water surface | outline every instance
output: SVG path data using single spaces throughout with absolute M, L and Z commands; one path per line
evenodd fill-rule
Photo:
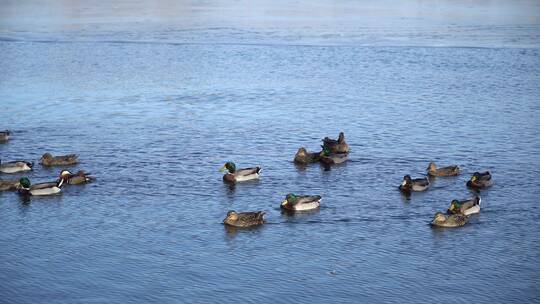
M 280 3 L 255 5 L 251 14 L 237 9 L 241 4 L 210 2 L 205 6 L 186 4 L 186 8 L 159 6 L 150 11 L 140 2 L 128 7 L 118 1 L 118 15 L 112 14 L 106 5 L 57 6 L 37 2 L 25 5 L 2 2 L 0 45 L 0 127 L 13 130 L 13 140 L 0 146 L 0 158 L 38 160 L 42 153 L 78 153 L 82 162 L 70 170 L 85 169 L 99 178 L 95 184 L 67 187 L 62 195 L 23 202 L 15 193 L 0 193 L 0 293 L 5 303 L 238 303 L 324 303 L 379 302 L 512 303 L 539 302 L 540 284 L 539 166 L 540 58 L 537 4 L 528 2 L 504 6 L 475 2 L 469 7 L 443 2 L 429 9 L 440 14 L 401 19 L 399 11 L 410 17 L 424 10 L 424 2 L 403 2 L 398 6 L 350 3 L 333 6 L 323 1 L 286 10 Z M 482 193 L 484 210 L 460 229 L 432 229 L 428 224 L 435 212 L 446 210 L 450 201 L 474 195 L 464 187 L 469 175 L 478 170 L 491 170 L 496 185 Z M 328 172 L 318 165 L 302 168 L 291 163 L 298 146 L 316 150 L 325 136 L 335 137 L 343 130 L 351 147 L 351 161 Z M 404 173 L 420 177 L 430 161 L 460 165 L 464 173 L 458 177 L 436 179 L 431 190 L 405 199 L 396 189 Z M 288 192 L 323 195 L 321 210 L 298 216 L 281 215 L 278 204 Z M 266 210 L 268 224 L 260 228 L 242 231 L 227 230 L 220 222 L 228 210 Z M 262 180 L 230 187 L 223 184 L 218 170 L 229 159 L 241 166 L 263 165 Z M 61 169 L 37 167 L 28 175 L 33 182 L 52 180 Z M 0 178 L 17 178 L 23 175 L 4 175 Z

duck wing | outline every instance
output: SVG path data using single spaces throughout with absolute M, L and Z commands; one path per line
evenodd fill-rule
M 58 156 L 54 157 L 55 161 L 67 162 L 76 160 L 78 157 L 78 155 L 74 154 L 68 154 L 70 155 Z
M 414 179 L 413 178 L 412 183 L 415 184 L 419 186 L 428 186 L 429 184 L 429 180 L 426 178 L 416 178 L 418 179 Z
M 58 186 L 56 182 L 46 182 L 44 183 L 39 183 L 31 186 L 30 189 L 30 190 L 34 190 L 50 188 Z
M 293 204 L 296 205 L 311 203 L 317 201 L 321 200 L 321 196 L 317 195 L 315 196 L 297 196 L 297 201 Z
M 238 214 L 238 221 L 245 223 L 261 222 L 265 219 L 263 218 L 265 213 L 266 212 L 259 211 L 257 212 L 243 212 Z
M 254 167 L 250 168 L 246 168 L 238 170 L 233 174 L 236 176 L 244 176 L 253 174 L 258 173 L 261 171 L 261 167 Z

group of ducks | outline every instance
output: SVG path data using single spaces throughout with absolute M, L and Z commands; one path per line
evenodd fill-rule
M 324 138 L 321 152 L 309 152 L 303 147 L 299 148 L 294 158 L 294 162 L 300 165 L 306 165 L 312 163 L 321 162 L 325 167 L 343 163 L 348 159 L 349 147 L 345 140 L 344 133 L 340 132 L 338 139 Z M 465 225 L 468 221 L 470 215 L 480 213 L 481 198 L 478 196 L 464 200 L 452 200 L 446 214 L 438 211 L 431 222 L 432 226 L 447 227 L 457 227 Z M 456 176 L 460 174 L 459 166 L 450 166 L 439 168 L 432 161 L 427 168 L 427 177 L 412 179 L 410 175 L 405 175 L 402 182 L 398 188 L 405 196 L 410 196 L 412 192 L 425 191 L 430 187 L 430 178 L 439 177 Z M 292 212 L 312 210 L 320 207 L 321 195 L 296 195 L 291 193 L 286 195 L 280 206 L 285 211 Z M 223 223 L 230 226 L 244 228 L 264 224 L 264 218 L 265 212 L 261 211 L 251 212 L 237 212 L 232 210 L 227 213 Z M 259 179 L 261 167 L 257 167 L 241 169 L 236 169 L 236 165 L 232 162 L 228 162 L 219 170 L 225 173 L 223 177 L 224 182 L 233 183 Z M 487 188 L 492 184 L 490 171 L 482 172 L 475 172 L 466 184 L 467 187 L 477 190 Z
M 16 190 L 20 195 L 44 196 L 57 194 L 61 192 L 62 188 L 65 184 L 77 185 L 78 184 L 84 184 L 95 180 L 90 174 L 84 171 L 80 171 L 73 173 L 68 170 L 61 170 L 59 177 L 56 181 L 32 184 L 27 177 L 23 177 L 18 180 L 4 180 L 0 179 L 0 191 L 5 191 Z M 78 156 L 74 154 L 59 156 L 54 156 L 49 153 L 45 153 L 40 159 L 40 163 L 44 166 L 48 167 L 55 166 L 66 166 L 78 164 Z M 34 163 L 20 160 L 5 162 L 0 161 L 0 173 L 10 174 L 31 171 L 34 167 Z M 7 142 L 12 134 L 7 130 L 5 131 L 0 131 L 0 142 Z
M 345 140 L 343 132 L 341 132 L 336 140 L 327 137 L 323 139 L 322 151 L 310 153 L 303 147 L 299 149 L 294 158 L 294 162 L 301 165 L 306 165 L 312 163 L 320 162 L 326 167 L 337 164 L 343 163 L 348 159 L 349 147 Z M 319 208 L 321 200 L 321 196 L 317 195 L 296 195 L 291 193 L 286 195 L 284 200 L 280 203 L 280 208 L 285 211 L 290 212 L 305 211 Z M 248 227 L 264 224 L 264 212 L 260 211 L 254 212 L 243 212 L 239 213 L 231 209 L 227 214 L 223 222 L 227 225 L 237 227 Z M 261 167 L 246 168 L 237 170 L 234 162 L 228 162 L 219 170 L 225 173 L 223 177 L 224 182 L 233 183 L 251 180 L 258 179 L 261 171 Z
M 53 182 L 45 182 L 32 185 L 28 177 L 23 177 L 16 181 L 12 180 L 0 180 L 0 191 L 17 190 L 19 194 L 38 196 L 59 194 L 65 184 L 84 184 L 95 180 L 90 174 L 80 170 L 74 174 L 67 170 L 62 170 L 57 180 Z M 303 147 L 299 148 L 294 158 L 294 162 L 301 165 L 319 162 L 326 167 L 347 161 L 349 153 L 349 147 L 345 140 L 344 134 L 342 131 L 336 139 L 324 137 L 320 152 L 309 152 Z M 468 221 L 470 215 L 480 212 L 481 198 L 478 196 L 464 200 L 452 200 L 446 214 L 438 211 L 431 222 L 432 226 L 449 227 L 457 227 L 465 225 Z M 412 179 L 410 175 L 405 175 L 398 189 L 408 197 L 413 192 L 426 191 L 430 185 L 430 178 L 454 176 L 461 174 L 458 166 L 450 166 L 439 168 L 432 161 L 427 168 L 427 177 Z M 312 210 L 320 207 L 321 195 L 296 195 L 291 193 L 286 195 L 280 206 L 285 211 L 292 212 Z M 229 183 L 234 183 L 260 179 L 261 167 L 237 169 L 235 163 L 227 162 L 219 171 L 224 172 L 223 181 Z M 231 210 L 227 214 L 223 222 L 227 225 L 237 227 L 247 227 L 264 224 L 264 211 L 251 212 L 238 212 Z M 40 163 L 44 166 L 62 166 L 73 165 L 78 162 L 77 155 L 73 154 L 61 156 L 54 156 L 46 152 L 40 159 Z M 9 174 L 33 170 L 34 162 L 16 161 L 4 162 L 0 161 L 0 173 Z M 481 173 L 476 171 L 465 185 L 478 191 L 492 185 L 491 175 L 489 171 Z M 10 131 L 0 131 L 0 142 L 7 142 L 11 135 Z
M 442 227 L 457 227 L 465 225 L 469 221 L 469 216 L 480 212 L 481 199 L 478 195 L 472 198 L 464 200 L 452 200 L 446 214 L 438 211 L 431 222 L 431 225 Z M 439 168 L 436 167 L 435 163 L 431 162 L 427 169 L 427 177 L 412 179 L 409 175 L 405 175 L 398 189 L 407 196 L 410 196 L 412 192 L 417 192 L 426 191 L 430 185 L 430 178 L 437 177 L 441 177 L 456 176 L 460 174 L 460 170 L 458 166 L 450 166 Z M 466 186 L 477 191 L 492 186 L 492 177 L 490 171 L 482 172 L 474 172 L 470 179 L 467 181 Z

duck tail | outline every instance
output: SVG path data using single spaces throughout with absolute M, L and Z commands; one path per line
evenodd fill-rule
M 263 169 L 259 166 L 257 167 L 256 168 L 256 173 L 259 174 L 260 174 L 260 173 L 262 170 Z
M 31 168 L 33 168 L 34 164 L 34 162 L 26 162 L 26 165 Z

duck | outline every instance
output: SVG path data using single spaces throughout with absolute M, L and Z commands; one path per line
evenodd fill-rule
M 337 140 L 326 137 L 323 139 L 323 143 L 322 148 L 327 148 L 329 149 L 331 153 L 348 153 L 349 151 L 349 147 L 345 140 L 344 133 L 340 132 Z
M 348 160 L 348 153 L 342 152 L 333 152 L 328 148 L 324 148 L 319 157 L 320 157 L 320 162 L 327 165 L 341 164 Z
M 475 189 L 481 189 L 489 187 L 492 185 L 492 177 L 489 171 L 486 171 L 481 173 L 479 172 L 474 172 L 472 176 L 468 182 L 466 184 L 467 187 Z
M 91 174 L 81 170 L 74 174 L 72 173 L 68 170 L 62 170 L 59 177 L 65 179 L 65 183 L 67 184 L 74 185 L 85 184 L 94 181 L 95 179 Z
M 441 212 L 437 212 L 434 217 L 431 223 L 432 226 L 443 227 L 457 227 L 464 226 L 468 221 L 468 217 L 464 215 L 459 214 L 455 214 L 445 215 L 445 214 Z
M 5 173 L 14 173 L 32 170 L 33 164 L 34 166 L 33 162 L 22 161 L 18 161 L 2 162 L 0 159 L 0 172 Z
M 405 175 L 401 184 L 399 187 L 400 190 L 404 192 L 419 191 L 423 191 L 427 190 L 430 184 L 428 178 L 423 178 L 411 179 L 410 175 Z
M 299 148 L 294 158 L 294 162 L 298 164 L 306 164 L 318 162 L 320 158 L 320 153 L 315 152 L 313 153 L 308 152 L 304 147 L 300 147 L 302 148 Z
M 226 225 L 236 227 L 245 228 L 264 224 L 264 218 L 265 212 L 260 211 L 252 212 L 242 212 L 238 213 L 233 210 L 227 212 L 226 218 L 222 221 Z
M 76 154 L 72 154 L 60 156 L 53 156 L 49 153 L 44 153 L 40 160 L 42 165 L 47 166 L 56 166 L 73 165 L 77 163 L 78 162 L 77 158 L 79 157 Z
M 4 142 L 9 140 L 11 133 L 9 130 L 4 130 L 6 131 L 0 131 L 0 142 Z
M 320 207 L 321 196 L 317 195 L 313 196 L 305 195 L 296 195 L 291 193 L 286 195 L 285 199 L 282 201 L 280 207 L 287 210 L 294 211 L 299 211 L 312 210 Z
M 480 211 L 481 199 L 478 195 L 473 198 L 461 201 L 457 200 L 452 200 L 451 204 L 447 211 L 447 214 L 458 214 L 468 216 L 472 214 L 479 213 Z
M 460 168 L 456 165 L 437 168 L 434 162 L 430 162 L 428 167 L 427 170 L 428 175 L 433 176 L 439 177 L 448 176 L 454 176 L 459 175 L 460 171 Z
M 39 183 L 32 186 L 29 178 L 24 177 L 19 180 L 19 188 L 18 190 L 19 194 L 24 195 L 41 196 L 52 195 L 60 193 L 65 181 L 62 177 L 55 182 L 51 182 Z
M 241 182 L 251 180 L 259 179 L 261 170 L 261 167 L 258 166 L 256 167 L 240 169 L 236 170 L 236 165 L 232 162 L 228 161 L 224 166 L 220 168 L 220 172 L 228 171 L 223 177 L 223 181 L 231 183 Z
M 0 191 L 4 191 L 17 190 L 20 184 L 19 185 L 19 181 L 5 180 L 0 180 Z

